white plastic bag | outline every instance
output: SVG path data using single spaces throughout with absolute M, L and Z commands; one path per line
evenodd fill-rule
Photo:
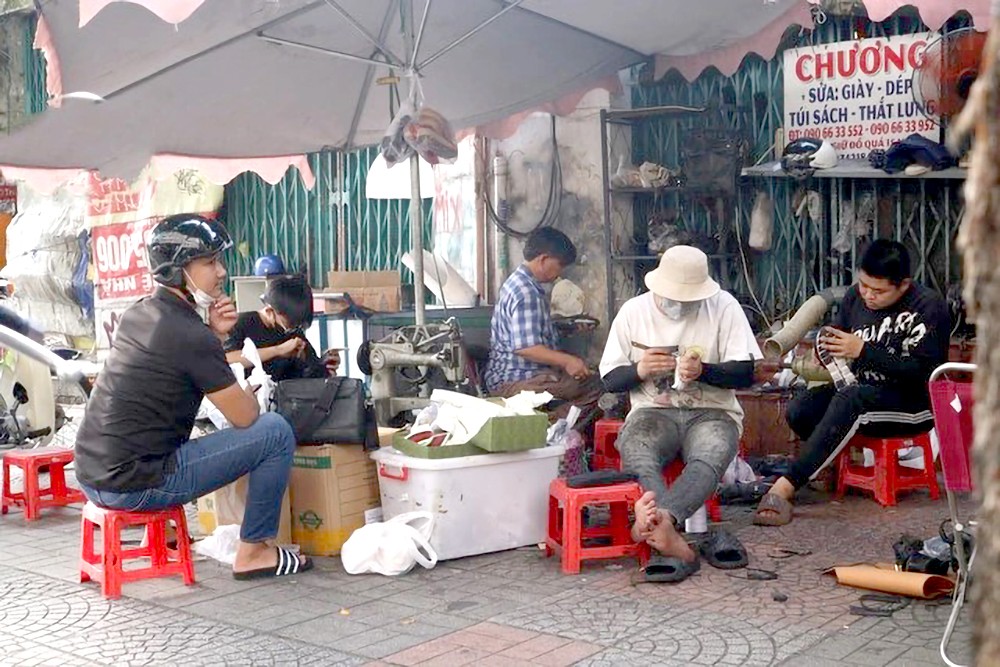
M 256 395 L 261 415 L 270 409 L 272 396 L 275 385 L 269 374 L 264 371 L 259 353 L 251 338 L 246 338 L 241 354 L 243 358 L 251 362 L 252 370 L 245 382 L 241 382 L 241 386 L 252 385 L 258 386 Z M 242 374 L 237 374 L 238 379 Z
M 774 223 L 773 218 L 773 202 L 766 192 L 758 192 L 752 209 L 748 244 L 750 248 L 759 251 L 766 251 L 771 249 Z
M 255 395 L 257 399 L 260 413 L 265 413 L 270 409 L 271 399 L 274 390 L 275 384 L 269 375 L 264 371 L 258 350 L 252 340 L 247 337 L 241 355 L 253 364 L 253 369 L 249 377 L 244 379 L 245 372 L 242 363 L 234 363 L 229 365 L 241 387 L 255 384 L 259 387 Z M 216 428 L 220 430 L 232 427 L 219 409 L 205 397 L 199 410 L 199 418 L 204 414 Z
M 194 548 L 195 552 L 201 555 L 231 566 L 234 563 L 240 540 L 240 525 L 218 525 L 210 536 L 195 543 Z
M 437 563 L 437 555 L 429 542 L 433 529 L 434 518 L 430 512 L 421 511 L 401 514 L 385 522 L 369 524 L 354 531 L 342 548 L 341 557 L 345 570 L 350 574 L 376 573 L 388 576 L 395 576 L 407 573 L 417 564 L 431 570 Z M 418 527 L 413 524 L 423 521 Z

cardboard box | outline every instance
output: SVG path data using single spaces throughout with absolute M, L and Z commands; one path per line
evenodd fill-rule
M 249 476 L 245 476 L 232 483 L 198 499 L 197 512 L 199 527 L 204 534 L 209 535 L 220 525 L 242 524 Z M 291 511 L 290 494 L 287 488 L 282 501 L 279 530 L 276 540 L 277 544 L 292 544 Z
M 364 271 L 360 272 L 340 271 L 329 271 L 328 276 L 328 284 L 327 293 L 348 293 L 355 304 L 380 312 L 398 312 L 400 308 L 401 279 L 398 271 Z M 346 309 L 346 303 L 328 299 L 324 301 L 326 313 L 339 313 Z
M 290 480 L 293 541 L 300 546 L 303 553 L 316 556 L 333 556 L 339 554 L 342 546 L 356 529 L 373 520 L 379 520 L 380 499 L 375 464 L 361 445 L 327 445 L 296 448 Z

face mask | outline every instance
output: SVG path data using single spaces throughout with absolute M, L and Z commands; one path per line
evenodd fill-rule
M 700 302 L 682 302 L 676 301 L 663 297 L 656 296 L 656 304 L 659 310 L 669 319 L 677 321 L 695 312 L 698 308 Z
M 203 321 L 208 322 L 208 309 L 215 303 L 216 298 L 199 288 L 194 282 L 188 273 L 184 271 L 184 276 L 187 278 L 188 284 L 187 288 L 193 299 L 197 310 Z

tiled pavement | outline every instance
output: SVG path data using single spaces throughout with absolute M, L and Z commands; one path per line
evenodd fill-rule
M 561 576 L 558 564 L 531 548 L 440 563 L 433 571 L 415 571 L 398 578 L 346 575 L 337 559 L 319 559 L 317 571 L 279 582 L 234 582 L 225 568 L 207 560 L 197 563 L 198 584 L 187 588 L 176 578 L 126 584 L 121 601 L 105 602 L 94 584 L 77 584 L 78 514 L 72 507 L 48 511 L 30 526 L 16 510 L 0 520 L 0 665 L 361 665 L 743 665 L 884 665 L 918 667 L 942 664 L 936 650 L 950 607 L 917 601 L 888 618 L 857 617 L 847 611 L 860 592 L 839 586 L 820 572 L 833 563 L 891 559 L 891 544 L 903 532 L 931 536 L 947 509 L 919 494 L 905 498 L 897 509 L 883 509 L 863 498 L 803 505 L 792 525 L 777 530 L 752 527 L 746 508 L 725 508 L 728 524 L 751 550 L 752 565 L 779 572 L 777 581 L 751 581 L 704 566 L 698 575 L 678 586 L 637 583 L 633 562 L 589 564 L 578 577 Z M 954 643 L 959 657 L 968 660 L 969 629 L 961 623 Z M 813 555 L 780 558 L 774 545 L 813 550 Z M 788 596 L 784 603 L 772 600 L 775 592 Z

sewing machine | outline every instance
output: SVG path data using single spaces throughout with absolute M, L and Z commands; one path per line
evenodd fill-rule
M 402 413 L 427 406 L 435 378 L 440 385 L 440 377 L 448 388 L 458 389 L 466 383 L 467 357 L 459 325 L 453 317 L 445 321 L 400 327 L 380 340 L 370 342 L 368 355 L 372 380 L 370 388 L 379 425 L 387 425 Z

